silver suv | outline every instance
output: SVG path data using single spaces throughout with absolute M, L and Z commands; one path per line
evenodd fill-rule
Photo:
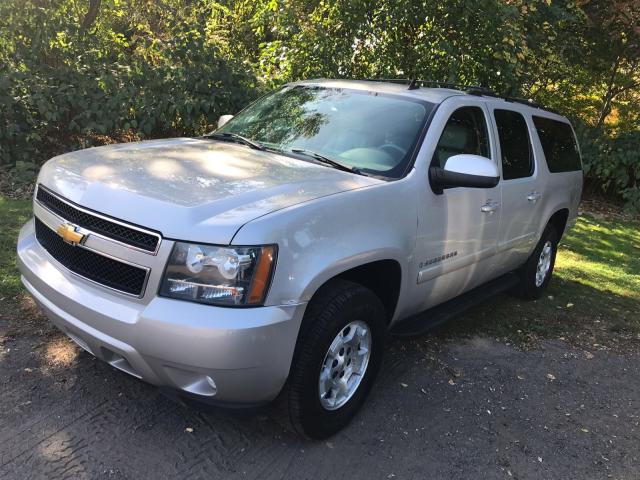
M 387 333 L 415 335 L 491 294 L 507 289 L 529 300 L 540 296 L 550 281 L 560 236 L 575 222 L 582 185 L 581 159 L 569 120 L 544 108 L 515 99 L 499 98 L 484 89 L 426 88 L 418 82 L 407 84 L 370 81 L 315 80 L 289 84 L 257 100 L 233 118 L 222 116 L 217 130 L 205 137 L 158 140 L 87 149 L 52 158 L 41 168 L 33 204 L 34 216 L 21 230 L 17 251 L 23 283 L 53 323 L 81 347 L 119 369 L 184 398 L 233 407 L 254 406 L 282 398 L 295 429 L 308 436 L 323 439 L 343 427 L 362 405 L 380 367 Z

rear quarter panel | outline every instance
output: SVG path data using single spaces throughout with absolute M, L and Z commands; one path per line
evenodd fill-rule
M 545 199 L 543 203 L 542 214 L 538 219 L 539 223 L 537 229 L 538 237 L 541 235 L 549 220 L 553 214 L 562 209 L 568 209 L 569 213 L 565 232 L 575 225 L 578 213 L 578 208 L 581 196 L 583 176 L 582 170 L 573 172 L 555 173 L 549 173 L 547 183 L 545 187 Z
M 538 168 L 542 170 L 544 178 L 544 188 L 537 228 L 538 238 L 541 236 L 551 216 L 559 210 L 567 209 L 569 213 L 565 232 L 574 226 L 578 215 L 578 209 L 581 197 L 583 185 L 583 170 L 557 173 L 550 173 L 546 159 L 535 127 L 532 140 L 536 151 L 536 157 L 540 159 Z M 548 118 L 570 124 L 568 119 L 554 113 L 537 110 L 530 115 Z

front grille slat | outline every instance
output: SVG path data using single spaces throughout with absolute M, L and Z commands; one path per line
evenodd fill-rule
M 147 275 L 147 270 L 112 259 L 81 247 L 68 244 L 55 232 L 36 217 L 35 222 L 36 239 L 49 254 L 69 270 L 92 281 L 131 295 L 141 296 L 144 288 Z
M 62 200 L 45 189 L 39 186 L 36 195 L 36 199 L 49 210 L 68 221 L 76 225 L 87 229 L 104 236 L 149 252 L 155 252 L 157 248 L 159 240 L 158 236 L 135 229 L 86 212 Z

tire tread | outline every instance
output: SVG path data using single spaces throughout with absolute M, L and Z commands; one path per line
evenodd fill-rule
M 341 279 L 336 279 L 325 285 L 319 290 L 309 304 L 305 313 L 294 352 L 291 371 L 284 395 L 290 422 L 295 431 L 299 434 L 306 437 L 319 438 L 315 435 L 309 435 L 302 423 L 303 413 L 303 396 L 306 392 L 303 388 L 309 368 L 313 368 L 316 353 L 313 348 L 320 343 L 327 330 L 331 328 L 332 324 L 342 309 L 360 297 L 369 297 L 368 301 L 374 303 L 376 308 L 385 311 L 380 301 L 370 290 L 359 284 Z

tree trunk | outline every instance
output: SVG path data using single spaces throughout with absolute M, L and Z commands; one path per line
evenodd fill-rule
M 100 8 L 101 4 L 101 0 L 90 0 L 89 7 L 87 13 L 81 23 L 80 30 L 83 33 L 87 31 L 94 23 L 98 15 Z
M 607 88 L 607 90 L 603 98 L 603 105 L 601 109 L 599 117 L 596 125 L 596 129 L 600 129 L 603 125 L 607 117 L 611 111 L 611 104 L 612 100 L 615 95 L 613 91 L 614 90 L 615 82 L 616 75 L 620 64 L 620 58 L 618 55 L 613 66 L 611 76 Z

